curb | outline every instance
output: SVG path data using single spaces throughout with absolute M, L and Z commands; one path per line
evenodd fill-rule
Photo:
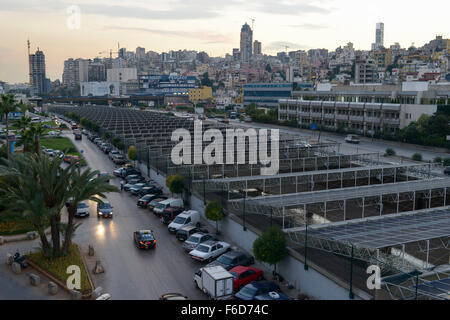
M 48 278 L 59 286 L 65 291 L 70 294 L 71 290 L 60 280 L 48 272 L 44 270 L 30 259 L 27 259 L 27 263 L 33 268 Z M 90 274 L 87 269 L 86 264 L 83 255 L 82 258 L 85 270 L 86 270 L 90 286 L 91 286 L 91 290 L 92 291 L 87 294 L 82 295 L 82 299 L 86 299 L 87 300 L 91 299 L 91 295 L 95 287 L 93 285 L 92 279 L 90 278 Z M 79 247 L 76 243 L 75 245 L 78 249 L 80 252 L 81 256 L 81 252 Z

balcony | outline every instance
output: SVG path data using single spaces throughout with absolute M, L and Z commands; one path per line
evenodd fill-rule
M 401 105 L 399 104 L 383 104 L 382 107 L 383 110 L 390 111 L 400 111 L 401 107 Z
M 400 124 L 400 119 L 396 119 L 388 118 L 389 119 L 384 119 L 383 122 L 385 124 L 395 126 L 399 126 Z
M 343 120 L 347 121 L 349 117 L 348 115 L 336 114 L 336 120 Z
M 362 116 L 350 116 L 349 119 L 350 121 L 355 122 L 362 122 L 360 123 L 364 122 L 364 117 Z

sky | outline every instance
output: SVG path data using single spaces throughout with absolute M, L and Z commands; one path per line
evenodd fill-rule
M 357 49 L 369 50 L 375 39 L 375 26 L 377 22 L 385 22 L 385 46 L 398 42 L 404 47 L 409 47 L 413 42 L 418 47 L 441 35 L 450 38 L 450 23 L 448 19 L 450 0 L 430 0 L 426 2 L 415 0 L 404 1 L 394 0 L 234 0 L 94 0 L 0 0 L 0 80 L 11 83 L 28 82 L 27 38 L 31 40 L 32 53 L 39 47 L 46 55 L 47 75 L 52 80 L 61 79 L 64 59 L 72 58 L 90 58 L 109 56 L 109 50 L 117 51 L 118 43 L 132 52 L 139 46 L 158 52 L 183 49 L 205 51 L 211 56 L 223 56 L 239 46 L 239 35 L 242 25 L 246 22 L 251 26 L 254 18 L 254 39 L 262 42 L 263 53 L 272 54 L 283 51 L 287 45 L 290 51 L 299 49 L 324 48 L 333 50 L 352 41 Z M 73 6 L 78 7 L 80 20 L 74 12 Z

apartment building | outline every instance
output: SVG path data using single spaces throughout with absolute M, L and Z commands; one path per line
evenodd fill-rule
M 433 115 L 437 110 L 437 105 L 431 105 L 398 104 L 386 103 L 365 103 L 349 102 L 317 101 L 285 99 L 279 101 L 279 120 L 283 121 L 296 120 L 299 124 L 306 125 L 317 124 L 332 129 L 344 128 L 358 132 L 362 134 L 371 132 L 388 130 L 394 133 L 402 129 L 407 126 L 412 122 L 418 120 L 422 114 Z

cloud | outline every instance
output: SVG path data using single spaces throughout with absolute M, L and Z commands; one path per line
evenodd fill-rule
M 144 32 L 159 35 L 174 37 L 190 38 L 200 40 L 204 42 L 209 44 L 218 43 L 223 43 L 230 44 L 234 43 L 234 39 L 230 36 L 226 35 L 201 31 L 178 31 L 157 29 L 138 27 L 129 27 L 111 26 L 107 26 L 104 28 L 108 30 L 125 31 Z
M 69 0 L 2 0 L 2 4 L 0 8 L 0 12 L 5 11 L 43 13 L 64 13 L 67 7 L 73 5 L 78 5 L 81 9 L 81 14 L 90 14 L 114 17 L 141 19 L 166 20 L 182 20 L 211 19 L 222 15 L 226 12 L 258 12 L 274 14 L 297 16 L 312 13 L 328 13 L 330 10 L 320 6 L 312 4 L 310 0 L 284 0 L 280 1 L 268 0 L 259 0 L 251 2 L 240 0 L 169 0 L 158 3 L 159 7 L 151 3 L 152 1 L 135 0 L 126 2 L 113 0 L 105 2 L 99 1 L 95 2 L 84 0 L 80 0 L 74 3 Z
M 287 27 L 303 29 L 313 30 L 326 29 L 330 27 L 326 25 L 315 24 L 305 23 L 304 23 L 305 24 L 300 24 L 284 25 Z
M 155 9 L 147 3 L 129 1 L 127 5 L 120 4 L 102 3 L 77 3 L 81 10 L 81 14 L 90 14 L 121 18 L 145 19 L 160 20 L 184 20 L 205 19 L 214 18 L 218 16 L 223 8 L 207 6 L 194 6 L 184 2 L 172 1 L 173 5 L 165 9 Z M 75 4 L 62 1 L 52 0 L 2 0 L 2 4 L 0 8 L 0 12 L 4 11 L 11 12 L 56 13 L 60 13 L 65 14 L 67 7 Z M 193 3 L 199 3 L 194 0 Z M 218 1 L 223 2 L 223 0 Z
M 272 51 L 278 51 L 278 52 L 286 50 L 286 46 L 289 46 L 288 51 L 298 50 L 303 49 L 308 49 L 309 47 L 299 44 L 291 42 L 283 41 L 275 41 L 277 42 L 272 42 L 265 46 L 265 50 Z
M 290 15 L 300 15 L 314 13 L 328 13 L 331 11 L 329 9 L 309 3 L 307 3 L 311 1 L 299 0 L 293 0 L 289 1 L 285 0 L 284 1 L 262 0 L 252 2 L 250 6 L 253 10 L 271 14 Z

